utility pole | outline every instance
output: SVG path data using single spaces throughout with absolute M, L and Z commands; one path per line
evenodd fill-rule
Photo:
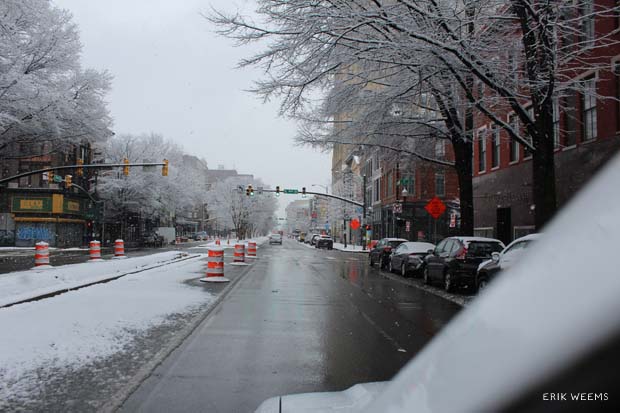
M 366 191 L 367 179 L 366 175 L 363 175 L 363 182 L 362 186 L 363 196 L 363 208 L 361 228 L 362 234 L 362 244 L 363 250 L 366 250 L 367 241 L 366 236 L 367 238 L 366 223 L 367 204 Z

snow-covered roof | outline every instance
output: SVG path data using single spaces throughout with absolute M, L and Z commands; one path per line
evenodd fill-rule
M 500 240 L 492 238 L 483 237 L 465 236 L 455 236 L 449 238 L 457 239 L 463 242 L 499 242 L 503 244 Z

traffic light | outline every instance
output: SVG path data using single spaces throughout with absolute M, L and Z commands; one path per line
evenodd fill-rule
M 79 166 L 76 171 L 77 176 L 83 176 L 83 168 L 81 167 L 84 163 L 85 162 L 81 159 L 78 159 L 77 161 L 77 165 L 79 165 Z
M 254 190 L 252 186 L 253 185 L 248 185 L 246 189 L 246 196 L 254 196 Z
M 280 196 L 280 187 L 278 186 L 276 186 L 276 196 Z
M 302 187 L 302 195 L 304 195 L 305 197 L 306 193 L 306 188 L 304 187 Z
M 168 176 L 168 172 L 169 162 L 167 159 L 164 159 L 164 165 L 162 167 L 162 176 Z
M 130 175 L 129 174 L 129 161 L 126 157 L 125 159 L 124 157 L 123 162 L 126 165 L 123 168 L 123 174 L 126 176 Z
M 72 185 L 72 176 L 70 175 L 65 175 L 65 188 L 70 189 Z

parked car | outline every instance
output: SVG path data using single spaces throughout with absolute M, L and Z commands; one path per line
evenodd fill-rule
M 282 245 L 282 235 L 278 233 L 271 233 L 269 237 L 269 244 L 278 244 Z
M 398 272 L 404 277 L 411 273 L 417 276 L 422 275 L 425 264 L 424 258 L 428 255 L 428 251 L 435 248 L 435 245 L 427 242 L 404 242 L 395 249 L 393 251 L 389 258 L 389 262 L 388 266 L 390 272 Z
M 316 249 L 317 248 L 326 248 L 330 250 L 333 249 L 333 239 L 329 236 L 325 235 L 321 235 L 315 242 Z
M 310 237 L 309 242 L 309 244 L 313 246 L 315 245 L 316 241 L 320 236 L 320 234 L 314 234 Z
M 474 289 L 477 270 L 480 263 L 491 258 L 493 252 L 499 252 L 506 247 L 500 240 L 490 238 L 457 236 L 444 239 L 425 257 L 426 265 L 424 272 L 424 284 L 432 284 L 438 281 L 442 283 L 445 291 L 449 292 L 459 287 L 464 286 Z
M 158 234 L 156 233 L 151 233 L 146 235 L 143 239 L 143 245 L 147 247 L 162 247 L 164 243 L 164 238 Z
M 193 234 L 192 238 L 195 240 L 200 241 L 208 239 L 208 235 L 206 231 L 203 231 Z
M 382 269 L 387 267 L 389 262 L 389 257 L 393 249 L 397 247 L 401 244 L 408 241 L 406 239 L 396 238 L 384 238 L 379 240 L 375 246 L 370 250 L 369 255 L 369 265 L 373 266 L 375 262 L 380 262 L 380 268 Z
M 306 233 L 300 233 L 298 239 L 298 241 L 304 243 L 305 241 Z
M 540 238 L 540 234 L 533 233 L 517 239 L 511 242 L 503 251 L 498 253 L 496 252 L 492 253 L 491 259 L 483 262 L 479 265 L 476 277 L 476 286 L 478 290 L 482 290 L 487 287 L 488 283 L 501 271 L 505 270 L 512 266 L 529 246 L 534 241 Z

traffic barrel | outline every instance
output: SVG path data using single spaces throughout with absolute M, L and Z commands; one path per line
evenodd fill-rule
M 94 241 L 90 241 L 89 246 L 89 255 L 90 257 L 89 262 L 98 262 L 102 261 L 101 256 L 101 245 L 100 241 L 92 240 Z
M 249 242 L 248 240 L 247 257 L 250 258 L 257 258 L 257 245 L 256 241 L 254 241 L 250 240 Z
M 124 241 L 121 239 L 117 239 L 116 241 L 115 239 L 114 252 L 114 257 L 112 258 L 118 259 L 122 259 L 126 258 L 125 254 L 124 253 Z
M 236 243 L 234 247 L 233 260 L 233 262 L 238 263 L 244 263 L 245 261 L 245 245 L 241 243 Z
M 220 246 L 221 244 L 219 237 L 217 240 L 216 238 L 215 245 Z
M 181 237 L 179 237 L 177 236 L 175 240 L 175 244 L 180 244 L 181 242 Z
M 40 269 L 47 268 L 51 268 L 49 260 L 49 243 L 42 241 L 35 244 L 35 268 Z
M 199 280 L 205 282 L 229 282 L 230 280 L 224 277 L 224 249 L 220 247 L 208 247 L 208 260 L 207 264 L 206 277 Z

